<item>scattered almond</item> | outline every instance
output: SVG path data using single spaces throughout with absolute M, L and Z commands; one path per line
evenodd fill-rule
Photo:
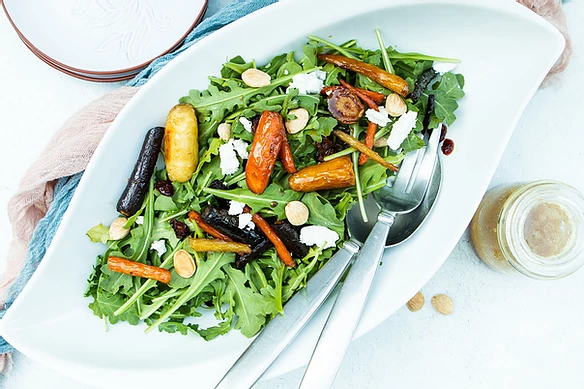
M 123 217 L 117 217 L 111 224 L 109 228 L 109 240 L 120 240 L 127 236 L 130 230 L 125 228 L 124 227 L 129 220 Z
M 424 305 L 425 301 L 425 299 L 422 293 L 421 292 L 417 292 L 406 304 L 408 308 L 411 312 L 416 312 L 420 310 L 421 310 Z
M 444 294 L 436 294 L 431 300 L 434 307 L 440 314 L 444 315 L 448 315 L 452 313 L 454 308 L 453 302 L 451 298 Z
M 306 205 L 300 201 L 290 201 L 285 207 L 285 213 L 288 220 L 292 225 L 297 226 L 303 225 L 307 222 L 309 215 L 309 211 Z
M 196 267 L 195 262 L 192 256 L 186 251 L 181 249 L 177 251 L 174 255 L 174 267 L 176 271 L 179 276 L 185 278 L 189 278 L 195 273 Z
M 387 138 L 385 137 L 380 137 L 382 138 L 375 139 L 374 142 L 374 147 L 386 147 L 388 146 L 387 142 Z
M 288 112 L 289 115 L 295 116 L 295 119 L 288 120 L 285 124 L 288 133 L 293 134 L 297 133 L 301 131 L 305 128 L 308 123 L 309 119 L 309 114 L 307 110 L 303 108 L 297 108 Z
M 228 141 L 232 136 L 232 125 L 227 123 L 220 123 L 217 130 L 220 139 L 224 141 Z
M 260 70 L 254 68 L 250 68 L 245 71 L 240 75 L 242 79 L 245 84 L 251 87 L 257 88 L 267 86 L 271 83 L 271 76 L 268 74 Z
M 386 99 L 385 107 L 389 115 L 394 117 L 398 117 L 404 114 L 407 110 L 407 106 L 404 101 L 398 94 L 394 93 L 389 95 Z

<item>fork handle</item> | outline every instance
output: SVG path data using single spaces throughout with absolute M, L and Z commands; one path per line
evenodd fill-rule
M 376 272 L 383 254 L 388 233 L 395 220 L 394 215 L 383 210 L 379 215 L 376 223 L 349 271 L 314 351 L 300 386 L 301 389 L 325 389 L 331 387 L 360 319 Z

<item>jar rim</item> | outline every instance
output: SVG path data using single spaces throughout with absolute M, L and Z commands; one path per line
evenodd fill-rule
M 568 185 L 555 181 L 544 180 L 531 183 L 519 188 L 512 193 L 502 206 L 499 216 L 497 232 L 497 238 L 502 251 L 509 262 L 517 271 L 529 277 L 537 279 L 557 279 L 565 277 L 580 269 L 584 264 L 584 197 L 579 191 Z M 548 257 L 539 256 L 531 251 L 525 238 L 524 229 L 526 219 L 532 209 L 541 203 L 554 203 L 566 210 L 574 229 L 568 247 L 558 254 Z

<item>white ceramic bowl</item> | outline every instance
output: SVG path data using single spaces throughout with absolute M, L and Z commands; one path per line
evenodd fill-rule
M 427 282 L 444 261 L 464 231 L 484 193 L 518 119 L 542 80 L 563 50 L 564 40 L 557 30 L 527 9 L 510 1 L 493 0 L 483 3 L 466 0 L 376 0 L 356 2 L 352 0 L 329 0 L 314 2 L 307 0 L 290 0 L 267 7 L 224 28 L 198 43 L 174 60 L 145 85 L 120 114 L 107 133 L 90 163 L 46 257 L 23 292 L 4 317 L 0 329 L 7 340 L 23 353 L 71 377 L 104 388 L 156 388 L 187 384 L 201 388 L 211 388 L 251 342 L 236 331 L 207 343 L 194 335 L 184 336 L 159 333 L 143 334 L 142 328 L 118 323 L 105 332 L 103 322 L 92 314 L 83 295 L 95 256 L 103 251 L 103 247 L 89 242 L 84 233 L 95 224 L 116 218 L 115 205 L 130 173 L 145 133 L 151 127 L 163 124 L 168 111 L 191 88 L 206 88 L 208 75 L 217 73 L 227 57 L 239 54 L 263 62 L 284 51 L 301 49 L 307 35 L 314 34 L 340 42 L 356 37 L 363 47 L 377 48 L 374 29 L 380 27 L 388 43 L 403 51 L 415 51 L 462 59 L 459 71 L 466 76 L 466 94 L 457 113 L 459 120 L 448 132 L 456 144 L 454 153 L 442 159 L 444 175 L 442 191 L 432 214 L 419 232 L 400 247 L 388 250 L 376 277 L 371 296 L 357 332 L 359 337 L 387 318 Z M 301 366 L 306 362 L 325 314 L 321 311 L 266 375 L 273 376 Z

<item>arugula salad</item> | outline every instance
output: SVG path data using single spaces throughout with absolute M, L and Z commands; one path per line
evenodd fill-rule
M 285 303 L 324 265 L 346 238 L 344 218 L 351 205 L 362 207 L 364 197 L 383 186 L 406 154 L 424 146 L 424 135 L 442 123 L 450 127 L 456 119 L 457 100 L 463 97 L 464 76 L 452 72 L 459 60 L 411 52 L 403 53 L 385 45 L 378 30 L 378 49 L 364 49 L 354 40 L 338 44 L 311 35 L 301 52 L 282 53 L 263 65 L 237 56 L 226 62 L 205 90 L 190 90 L 168 114 L 165 126 L 148 130 L 135 166 L 117 205 L 120 216 L 108 225 L 98 224 L 86 233 L 92 241 L 106 245 L 103 255 L 98 256 L 84 296 L 92 298 L 89 307 L 107 325 L 123 321 L 136 325 L 144 321 L 147 333 L 154 329 L 171 333 L 197 333 L 207 341 L 235 329 L 248 337 L 254 336 L 270 319 L 284 312 Z M 204 327 L 199 322 L 204 311 L 214 312 L 215 324 Z

